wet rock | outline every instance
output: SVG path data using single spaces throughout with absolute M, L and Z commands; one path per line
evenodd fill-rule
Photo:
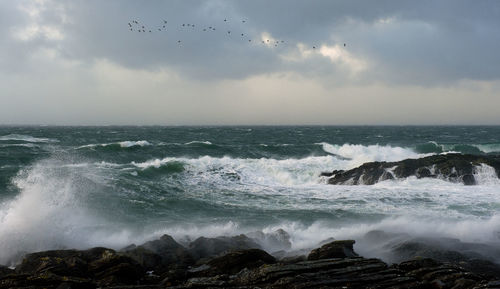
M 21 264 L 16 267 L 16 273 L 37 274 L 48 272 L 58 275 L 62 275 L 82 277 L 88 276 L 87 263 L 88 263 L 87 256 L 81 252 L 76 250 L 53 250 L 28 254 L 27 253 Z
M 0 278 L 7 275 L 15 273 L 15 270 L 9 268 L 5 266 L 0 265 Z
M 114 251 L 109 249 L 102 252 L 98 258 L 90 262 L 88 266 L 90 272 L 99 285 L 124 284 L 124 285 L 131 284 L 136 284 L 140 278 L 144 275 L 145 271 L 136 261 L 129 257 L 121 255 L 117 255 Z
M 476 181 L 473 175 L 469 174 L 467 174 L 462 176 L 462 182 L 466 185 L 475 185 L 476 183 Z
M 307 259 L 310 260 L 314 260 L 334 258 L 346 258 L 357 257 L 358 255 L 354 252 L 353 248 L 354 240 L 343 240 L 341 241 L 335 241 L 326 244 L 319 248 L 312 250 Z
M 260 231 L 248 233 L 247 236 L 253 239 L 260 244 L 265 248 L 272 251 L 277 250 L 289 250 L 291 247 L 290 235 L 283 229 L 279 229 L 275 231 L 268 233 L 264 233 Z
M 276 262 L 275 258 L 264 251 L 259 249 L 251 249 L 247 250 L 240 250 L 231 252 L 219 257 L 212 259 L 205 264 L 197 268 L 195 268 L 189 271 L 192 276 L 211 276 L 223 274 L 227 274 L 232 275 L 237 273 L 244 269 L 252 269 L 257 268 L 265 264 L 272 264 Z
M 233 251 L 210 259 L 202 265 L 191 269 L 179 266 L 164 272 L 160 276 L 153 273 L 157 268 L 152 271 L 145 272 L 140 264 L 131 258 L 107 248 L 95 248 L 83 251 L 71 250 L 57 250 L 28 254 L 15 271 L 0 267 L 8 275 L 0 275 L 0 288 L 46 288 L 51 289 L 86 288 L 140 288 L 144 289 L 161 288 L 284 288 L 459 288 L 499 288 L 500 282 L 498 278 L 492 275 L 473 273 L 470 268 L 482 268 L 485 272 L 498 270 L 496 264 L 480 259 L 471 258 L 476 255 L 463 251 L 450 253 L 445 250 L 440 253 L 436 242 L 433 247 L 419 241 L 402 241 L 401 236 L 381 231 L 375 231 L 368 233 L 372 240 L 397 240 L 400 247 L 392 244 L 393 248 L 401 248 L 403 255 L 417 254 L 431 252 L 438 257 L 443 256 L 458 263 L 439 261 L 433 259 L 420 257 L 389 266 L 380 260 L 360 257 L 353 251 L 354 240 L 330 242 L 312 251 L 307 261 L 302 258 L 291 259 L 286 262 L 275 262 L 274 258 L 262 250 L 252 249 Z M 162 241 L 128 248 L 129 252 L 140 247 L 154 254 L 165 254 L 176 246 L 169 237 Z M 490 252 L 491 248 L 474 244 L 463 243 L 458 240 L 440 238 L 438 242 L 449 244 L 467 249 L 472 247 Z M 233 245 L 245 241 L 247 237 L 238 236 L 229 243 Z M 63 273 L 79 274 L 83 276 L 62 275 Z M 222 243 L 229 247 L 227 239 L 223 239 Z M 207 240 L 214 240 L 221 241 L 218 237 Z
M 481 155 L 445 154 L 443 155 L 434 155 L 417 159 L 408 159 L 396 162 L 370 162 L 353 169 L 344 171 L 334 171 L 329 176 L 328 183 L 333 184 L 356 185 L 362 184 L 367 185 L 371 185 L 384 180 L 398 178 L 406 178 L 412 176 L 419 178 L 439 178 L 453 182 L 461 182 L 467 185 L 472 185 L 476 184 L 474 173 L 477 166 L 486 165 L 493 167 L 498 178 L 500 171 L 500 156 Z M 329 174 L 321 174 L 325 177 Z
M 223 237 L 209 238 L 201 237 L 190 243 L 188 249 L 193 258 L 198 259 L 217 256 L 225 252 L 237 250 L 256 249 L 262 249 L 260 245 L 250 238 L 242 234 L 237 236 L 229 237 L 221 236 Z
M 92 249 L 80 251 L 76 250 L 56 250 L 33 253 L 26 255 L 21 264 L 16 269 L 16 274 L 19 276 L 26 274 L 30 276 L 23 281 L 25 284 L 48 287 L 54 286 L 56 287 L 64 283 L 72 288 L 95 288 L 97 284 L 104 286 L 111 285 L 127 285 L 136 284 L 142 277 L 144 273 L 144 269 L 134 260 L 126 256 L 119 255 L 113 250 L 105 248 L 92 248 Z
M 139 246 L 130 246 L 127 248 L 123 249 L 122 254 L 135 260 L 147 270 L 155 270 L 159 273 L 167 270 L 172 267 L 185 267 L 194 264 L 194 259 L 185 247 L 176 242 L 170 235 L 163 235 L 160 239 L 147 242 Z

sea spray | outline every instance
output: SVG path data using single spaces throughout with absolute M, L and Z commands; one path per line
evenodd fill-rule
M 0 263 L 9 264 L 24 252 L 49 249 L 103 246 L 119 249 L 132 243 L 139 244 L 167 233 L 185 242 L 201 236 L 209 237 L 248 234 L 254 236 L 264 248 L 271 251 L 280 249 L 268 237 L 281 228 L 289 235 L 290 245 L 282 248 L 290 252 L 305 251 L 330 238 L 340 239 L 353 238 L 357 240 L 355 248 L 362 255 L 390 258 L 389 250 L 395 241 L 370 242 L 365 234 L 378 230 L 405 237 L 400 241 L 416 238 L 455 238 L 462 241 L 498 248 L 498 194 L 500 187 L 491 168 L 480 166 L 473 171 L 478 184 L 470 187 L 438 179 L 418 179 L 414 177 L 384 181 L 371 186 L 329 186 L 319 173 L 352 168 L 368 161 L 393 161 L 443 153 L 462 145 L 478 147 L 472 153 L 480 155 L 496 151 L 495 140 L 500 138 L 500 128 L 408 127 L 256 127 L 248 128 L 226 127 L 70 127 L 0 127 L 0 202 Z M 419 151 L 418 144 L 425 144 L 433 140 L 440 151 Z

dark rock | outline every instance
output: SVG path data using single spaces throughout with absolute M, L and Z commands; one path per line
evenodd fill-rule
M 15 270 L 9 268 L 5 266 L 0 265 L 0 278 L 7 275 L 15 273 Z
M 87 259 L 82 252 L 75 250 L 53 250 L 28 254 L 27 253 L 21 264 L 16 267 L 16 273 L 38 274 L 48 272 L 58 275 L 84 277 L 88 276 L 87 267 Z
M 280 259 L 279 262 L 282 263 L 287 264 L 291 264 L 299 262 L 306 261 L 307 260 L 307 256 L 303 255 L 298 255 L 300 256 L 286 256 Z
M 163 272 L 172 267 L 185 267 L 194 264 L 194 260 L 188 250 L 178 243 L 169 235 L 163 235 L 160 239 L 147 242 L 142 245 L 133 247 L 129 245 L 129 249 L 122 252 L 123 255 L 133 258 L 147 270 L 155 270 L 159 273 Z
M 353 244 L 356 242 L 353 240 L 343 240 L 339 241 L 334 241 L 330 243 L 326 244 L 319 248 L 312 250 L 307 259 L 310 260 L 314 260 L 334 258 L 349 258 L 358 256 L 353 250 Z
M 72 288 L 95 288 L 96 284 L 105 285 L 120 285 L 135 284 L 141 279 L 144 274 L 144 269 L 134 260 L 126 256 L 119 255 L 113 250 L 105 248 L 94 248 L 82 251 L 74 250 L 56 250 L 34 253 L 26 255 L 22 262 L 16 269 L 16 273 L 29 274 L 28 284 L 40 284 L 47 287 L 49 285 L 57 287 L 63 283 Z
M 137 247 L 134 249 L 130 249 L 127 251 L 120 253 L 131 258 L 143 266 L 145 270 L 152 270 L 164 265 L 167 267 L 172 262 L 167 262 L 163 263 L 160 255 L 153 252 L 142 247 Z
M 0 277 L 0 289 L 15 288 L 79 289 L 102 288 L 139 289 L 168 288 L 287 288 L 456 288 L 499 288 L 500 282 L 489 275 L 472 273 L 468 268 L 480 268 L 484 271 L 500 272 L 494 263 L 473 258 L 465 251 L 448 253 L 448 251 L 438 252 L 442 243 L 468 249 L 473 247 L 490 252 L 490 247 L 464 243 L 454 239 L 440 239 L 433 247 L 418 240 L 401 242 L 400 236 L 380 231 L 374 231 L 369 234 L 372 239 L 389 240 L 397 240 L 401 246 L 392 246 L 405 255 L 417 254 L 429 252 L 439 257 L 445 257 L 454 261 L 461 260 L 458 265 L 448 262 L 441 262 L 427 258 L 417 258 L 389 266 L 380 260 L 358 257 L 352 249 L 354 241 L 334 241 L 312 251 L 308 260 L 299 259 L 276 263 L 273 257 L 261 250 L 253 249 L 231 252 L 223 256 L 212 258 L 202 266 L 190 269 L 179 267 L 170 269 L 159 276 L 149 272 L 144 274 L 141 266 L 131 258 L 106 248 L 95 248 L 83 251 L 71 250 L 50 251 L 28 254 L 15 272 L 2 267 L 7 274 Z M 142 250 L 155 250 L 159 253 L 171 252 L 164 247 L 150 244 Z M 87 277 L 58 275 L 66 272 L 83 274 Z M 170 239 L 166 238 L 165 243 L 171 243 Z M 246 240 L 240 236 L 239 241 Z M 139 247 L 128 248 L 134 250 Z
M 467 261 L 459 263 L 463 268 L 472 272 L 486 276 L 497 278 L 500 278 L 500 265 L 496 263 L 494 263 L 488 260 L 480 259 L 468 259 Z
M 430 170 L 428 170 L 430 169 L 425 167 L 423 168 L 419 168 L 417 169 L 415 175 L 416 173 L 417 178 L 421 178 L 430 177 L 432 175 Z
M 222 253 L 236 250 L 257 249 L 261 249 L 261 246 L 253 240 L 245 235 L 242 234 L 237 236 L 229 237 L 222 236 L 224 237 L 209 238 L 201 237 L 197 239 L 189 244 L 189 252 L 195 259 L 199 259 L 203 258 L 212 257 L 222 254 Z
M 441 262 L 463 267 L 473 273 L 491 277 L 500 278 L 500 265 L 488 260 L 489 257 L 498 255 L 498 252 L 495 252 L 495 248 L 479 244 L 463 243 L 458 240 L 446 238 L 434 239 L 421 239 L 423 238 L 398 242 L 390 245 L 393 255 L 398 257 L 393 261 L 400 262 L 403 260 L 413 259 L 415 258 L 425 260 L 433 260 L 433 262 Z M 406 262 L 399 264 L 405 266 Z M 430 268 L 430 263 L 425 266 Z
M 418 159 L 408 159 L 396 162 L 370 162 L 353 169 L 345 171 L 334 171 L 334 173 L 321 175 L 330 177 L 327 183 L 332 184 L 356 185 L 360 184 L 371 185 L 384 180 L 398 178 L 406 178 L 412 176 L 419 178 L 439 178 L 454 182 L 461 182 L 467 185 L 472 185 L 477 183 L 473 175 L 475 168 L 484 164 L 494 168 L 498 178 L 500 171 L 500 156 L 481 155 L 445 154 L 443 155 L 434 155 Z
M 290 235 L 282 229 L 277 230 L 269 233 L 264 233 L 260 231 L 252 232 L 245 235 L 255 240 L 259 244 L 263 247 L 267 249 L 272 251 L 277 250 L 289 250 L 291 247 Z
M 462 176 L 462 182 L 466 185 L 475 185 L 476 183 L 474 176 L 470 174 L 467 174 Z
M 106 285 L 117 284 L 119 285 L 136 284 L 140 278 L 144 275 L 145 271 L 136 261 L 129 257 L 117 254 L 112 250 L 104 250 L 95 260 L 89 262 L 89 271 L 94 277 L 100 285 Z
M 344 172 L 344 170 L 335 170 L 331 172 L 322 172 L 321 171 L 320 176 L 329 177 L 335 176 L 336 174 L 340 174 Z
M 192 276 L 212 276 L 222 274 L 227 274 L 232 275 L 237 273 L 244 269 L 244 268 L 251 269 L 257 268 L 265 264 L 272 264 L 276 262 L 275 258 L 264 251 L 259 249 L 251 249 L 247 250 L 240 250 L 231 252 L 219 257 L 212 259 L 205 264 L 199 267 L 189 271 Z
M 139 280 L 144 274 L 142 267 L 139 266 L 133 263 L 116 261 L 110 263 L 118 263 L 110 266 L 105 266 L 102 271 L 95 271 L 95 279 L 98 285 L 102 286 L 121 285 L 132 285 L 137 284 Z
M 442 264 L 443 263 L 438 262 L 435 260 L 428 258 L 419 258 L 410 260 L 403 262 L 398 265 L 398 268 L 406 272 L 412 271 L 426 267 L 427 268 L 433 268 L 438 266 Z

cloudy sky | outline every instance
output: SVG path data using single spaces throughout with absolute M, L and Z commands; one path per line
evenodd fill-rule
M 263 124 L 500 124 L 500 1 L 474 1 L 334 1 L 330 0 L 174 1 L 77 0 L 73 1 L 39 0 L 1 0 L 0 8 L 0 124 L 102 124 L 158 124 L 162 125 Z

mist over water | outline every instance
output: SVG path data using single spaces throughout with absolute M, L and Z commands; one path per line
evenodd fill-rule
M 489 166 L 477 167 L 474 173 L 479 185 L 467 186 L 438 179 L 419 179 L 389 180 L 370 186 L 329 186 L 319 173 L 339 169 L 349 169 L 371 161 L 394 161 L 450 152 L 481 154 L 500 154 L 500 127 L 0 127 L 0 264 L 10 264 L 25 252 L 62 248 L 83 248 L 105 246 L 118 249 L 132 243 L 138 244 L 168 233 L 178 240 L 191 240 L 200 236 L 211 237 L 253 232 L 271 233 L 281 228 L 290 234 L 292 246 L 289 250 L 309 249 L 328 238 L 357 240 L 355 248 L 363 256 L 389 258 L 383 244 L 374 242 L 365 236 L 368 231 L 381 230 L 413 237 L 446 237 L 498 247 L 500 232 L 500 183 Z M 262 240 L 262 246 L 271 251 L 282 249 Z M 494 261 L 500 261 L 500 256 L 492 255 Z

